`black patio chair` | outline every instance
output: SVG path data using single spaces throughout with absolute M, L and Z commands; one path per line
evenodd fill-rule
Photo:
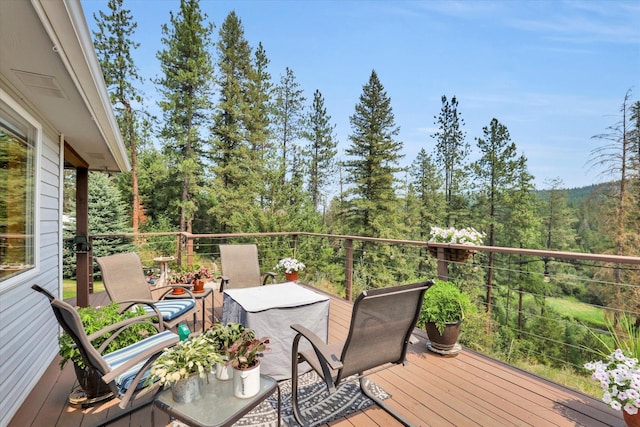
M 328 345 L 310 330 L 298 324 L 290 326 L 297 332 L 292 345 L 292 405 L 295 418 L 301 425 L 307 425 L 301 413 L 298 403 L 298 364 L 306 361 L 325 382 L 329 393 L 333 393 L 343 382 L 359 379 L 362 392 L 384 410 L 406 426 L 411 424 L 400 415 L 396 413 L 380 399 L 371 394 L 363 382 L 367 375 L 398 364 L 404 364 L 410 338 L 420 314 L 424 294 L 434 282 L 430 281 L 386 288 L 368 290 L 361 293 L 354 303 L 349 331 L 346 341 Z M 300 340 L 303 336 L 312 346 L 308 349 L 300 349 Z

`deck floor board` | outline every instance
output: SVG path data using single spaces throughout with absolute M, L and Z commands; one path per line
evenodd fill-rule
M 455 358 L 445 358 L 427 351 L 425 332 L 415 331 L 416 342 L 410 345 L 406 364 L 373 374 L 370 378 L 392 395 L 388 404 L 418 426 L 557 426 L 561 427 L 590 426 L 624 427 L 622 416 L 598 400 L 466 349 Z M 75 382 L 73 367 L 69 364 L 61 371 L 56 357 L 7 427 L 81 427 L 94 425 L 120 411 L 117 399 L 86 410 L 66 403 Z M 375 405 L 327 424 L 339 427 L 389 426 L 400 425 L 389 415 Z M 329 317 L 329 343 L 346 338 L 350 321 L 351 303 L 332 296 Z M 152 406 L 148 405 L 109 425 L 115 427 L 152 427 L 169 425 L 168 415 L 155 410 L 155 426 L 152 425 Z M 212 311 L 209 296 L 206 303 L 206 327 L 211 326 L 212 314 L 219 320 L 222 316 L 222 294 L 214 290 L 215 305 Z M 91 305 L 103 305 L 109 302 L 105 293 L 91 295 Z M 192 330 L 201 330 L 201 312 Z

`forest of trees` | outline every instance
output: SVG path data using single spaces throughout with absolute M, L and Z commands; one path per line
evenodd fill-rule
M 364 83 L 350 120 L 351 129 L 343 159 L 338 156 L 335 128 L 320 87 L 308 93 L 297 81 L 293 70 L 287 67 L 277 78 L 270 73 L 267 48 L 260 43 L 253 47 L 245 37 L 241 19 L 232 11 L 216 26 L 200 10 L 198 0 L 183 0 L 162 26 L 162 49 L 156 53 L 162 72 L 153 81 L 160 96 L 161 117 L 151 117 L 139 87 L 146 77 L 134 61 L 136 20 L 122 0 L 109 0 L 108 9 L 95 16 L 99 31 L 94 32 L 94 42 L 121 131 L 130 155 L 132 171 L 109 178 L 90 178 L 112 182 L 98 184 L 100 190 L 116 196 L 100 196 L 112 209 L 121 204 L 108 199 L 121 199 L 126 221 L 109 219 L 110 230 L 91 228 L 90 233 L 126 231 L 143 232 L 170 231 L 213 233 L 291 231 L 319 232 L 396 239 L 427 240 L 430 226 L 474 227 L 486 234 L 486 245 L 640 256 L 640 101 L 633 100 L 631 91 L 622 97 L 620 109 L 612 125 L 594 138 L 599 142 L 591 157 L 592 164 L 602 166 L 612 177 L 609 184 L 582 190 L 567 190 L 560 179 L 549 180 L 549 190 L 537 192 L 525 158 L 500 118 L 493 118 L 482 130 L 482 136 L 468 142 L 462 110 L 455 95 L 442 95 L 441 111 L 432 113 L 437 130 L 427 139 L 409 168 L 400 167 L 404 144 L 398 137 L 400 124 L 395 121 L 392 98 L 374 69 Z M 602 305 L 640 311 L 636 289 L 574 291 L 567 288 L 557 292 L 567 294 L 580 293 L 583 300 L 599 301 Z M 399 256 L 384 256 L 372 251 L 357 276 L 361 287 L 397 282 L 398 277 L 386 277 L 386 265 L 403 262 Z M 608 283 L 638 282 L 635 270 L 605 269 L 595 274 Z M 489 283 L 487 294 L 477 297 L 491 302 L 491 282 L 505 279 L 458 271 L 460 279 Z M 550 286 L 537 280 L 531 287 Z M 498 303 L 495 316 L 505 315 Z M 556 292 L 538 288 L 539 295 Z M 71 200 L 64 209 L 73 213 Z M 494 261 L 491 254 L 486 262 L 490 267 Z

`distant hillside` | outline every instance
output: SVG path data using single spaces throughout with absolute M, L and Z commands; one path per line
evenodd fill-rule
M 567 201 L 569 206 L 575 206 L 580 204 L 596 194 L 606 192 L 607 188 L 613 185 L 613 182 L 595 184 L 583 187 L 566 189 L 567 193 Z M 541 199 L 548 199 L 550 190 L 537 190 L 536 193 Z

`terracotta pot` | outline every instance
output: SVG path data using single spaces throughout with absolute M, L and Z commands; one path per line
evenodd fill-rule
M 436 350 L 443 352 L 447 352 L 453 350 L 457 342 L 460 332 L 462 320 L 459 322 L 446 324 L 445 328 L 442 334 L 439 331 L 434 322 L 430 322 L 426 323 L 425 327 L 431 346 Z
M 171 295 L 180 295 L 185 293 L 186 292 L 183 288 L 179 287 L 175 287 L 171 293 L 173 294 Z
M 298 280 L 298 271 L 293 271 L 290 273 L 285 273 L 286 280 L 289 282 Z
M 205 284 L 203 280 L 198 279 L 194 281 L 194 285 L 193 292 L 199 293 L 204 291 L 204 284 Z
M 640 427 L 640 410 L 637 414 L 632 415 L 623 410 L 622 409 L 623 415 L 623 417 L 625 422 L 628 427 Z

